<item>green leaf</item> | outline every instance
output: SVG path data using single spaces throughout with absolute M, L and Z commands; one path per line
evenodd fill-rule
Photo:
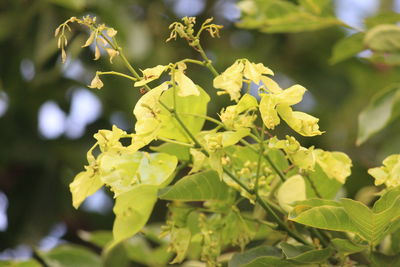
M 289 215 L 289 219 L 302 224 L 313 227 L 323 229 L 337 231 L 342 231 L 347 232 L 358 233 L 357 229 L 353 223 L 350 219 L 344 208 L 337 206 L 323 205 L 305 209 L 305 211 L 300 209 L 300 208 L 304 209 L 304 206 L 296 206 L 294 210 L 293 209 Z
M 113 227 L 113 235 L 114 239 L 112 244 L 107 248 L 110 248 L 121 241 L 126 239 L 132 236 L 142 229 L 150 216 L 157 199 L 157 194 L 158 186 L 145 184 L 136 186 L 131 190 L 117 197 L 113 210 L 116 216 Z
M 239 3 L 239 7 L 242 11 L 242 20 L 236 24 L 240 27 L 252 29 L 258 29 L 263 32 L 273 33 L 284 32 L 297 32 L 317 30 L 336 25 L 344 25 L 344 23 L 334 17 L 328 7 L 330 5 L 329 1 L 324 1 L 306 0 L 302 1 L 302 6 L 291 3 L 292 2 L 277 0 L 255 0 L 253 1 L 243 1 Z
M 297 201 L 305 200 L 306 198 L 306 185 L 304 180 L 302 176 L 300 175 L 294 175 L 286 180 L 280 187 L 277 193 L 277 199 L 279 204 L 284 210 L 288 212 L 292 210 L 293 208 L 292 204 Z
M 364 40 L 364 44 L 369 48 L 375 51 L 387 52 L 391 52 L 400 50 L 400 26 L 395 25 L 391 24 L 382 24 L 374 27 L 366 33 Z
M 396 267 L 400 266 L 400 256 L 399 254 L 391 256 L 382 254 L 378 252 L 373 252 L 371 258 L 371 266 L 374 267 L 383 267 L 381 266 L 390 267 Z
M 171 176 L 176 168 L 178 162 L 175 156 L 163 153 L 147 153 L 145 151 L 138 168 L 138 174 L 140 177 L 140 183 L 143 184 L 155 185 L 160 188 L 167 186 L 171 182 L 174 177 Z
M 81 172 L 75 176 L 74 180 L 70 185 L 70 190 L 72 194 L 73 206 L 77 209 L 85 199 L 89 196 L 93 194 L 102 187 L 103 183 L 101 180 L 99 175 L 91 168 L 90 168 L 85 171 Z
M 374 245 L 378 244 L 390 230 L 390 224 L 392 223 L 400 217 L 400 196 L 392 203 L 392 205 L 383 210 L 378 213 L 375 213 L 363 204 L 359 202 L 349 199 L 342 199 L 341 201 L 345 210 L 350 218 L 356 226 L 359 233 L 362 237 L 370 243 Z
M 184 146 L 176 144 L 170 143 L 163 143 L 162 145 L 155 147 L 150 147 L 153 151 L 166 153 L 167 154 L 176 156 L 179 161 L 189 161 L 190 159 L 190 151 L 189 147 Z
M 276 266 L 283 267 L 290 267 L 297 266 L 297 264 L 293 263 L 290 262 L 290 261 L 282 259 L 277 257 L 267 256 L 262 256 L 264 257 L 259 257 L 249 263 L 245 265 L 242 265 L 242 267 L 261 267 L 259 266 L 266 267 L 278 267 Z
M 217 172 L 213 171 L 207 171 L 199 173 L 193 175 L 185 176 L 174 185 L 173 186 L 160 191 L 159 198 L 167 200 L 192 201 L 220 200 L 224 200 L 228 198 L 229 192 L 228 187 L 225 183 L 221 181 Z
M 333 15 L 333 5 L 332 0 L 299 0 L 300 5 L 306 9 L 308 11 L 316 15 L 322 15 L 324 16 L 329 15 Z
M 85 241 L 93 244 L 100 247 L 101 248 L 105 247 L 108 243 L 112 241 L 113 238 L 112 233 L 111 231 L 96 231 L 90 232 L 84 231 L 80 231 L 79 230 L 78 235 L 81 239 Z
M 325 173 L 319 165 L 320 164 L 316 164 L 313 173 L 312 171 L 308 172 L 308 178 L 310 179 L 305 179 L 307 186 L 307 196 L 311 198 L 320 196 L 326 199 L 332 199 L 335 197 L 342 186 L 342 184 L 335 179 L 330 179 Z M 318 196 L 314 191 L 315 189 L 318 193 Z
M 317 250 L 313 250 L 313 248 L 308 246 L 296 246 L 286 243 L 281 243 L 280 245 L 282 249 L 288 260 L 295 263 L 305 264 L 322 263 L 324 262 L 333 254 L 334 250 L 330 247 L 323 249 Z
M 39 252 L 40 256 L 49 267 L 60 267 L 58 266 L 67 267 L 74 267 L 78 266 L 83 267 L 97 267 L 101 265 L 100 257 L 86 248 L 74 245 L 63 245 L 58 247 L 57 247 L 48 252 L 44 253 L 40 253 Z
M 380 92 L 374 96 L 369 104 L 360 114 L 358 120 L 358 134 L 356 144 L 360 145 L 370 138 L 372 136 L 381 130 L 400 115 L 400 84 L 394 84 L 381 92 Z
M 347 239 L 333 238 L 331 241 L 334 246 L 339 252 L 345 254 L 343 255 L 348 255 L 360 252 L 368 248 L 366 245 L 362 245 L 356 244 Z
M 171 258 L 172 254 L 173 253 L 167 252 L 167 245 L 161 245 L 153 249 L 150 243 L 143 237 L 145 236 L 137 235 L 125 241 L 121 244 L 126 253 L 126 256 L 131 260 L 137 263 L 147 266 L 165 266 Z M 118 266 L 117 264 L 113 266 Z
M 349 58 L 366 49 L 363 43 L 364 35 L 364 33 L 357 33 L 350 36 L 344 38 L 335 43 L 330 61 L 331 64 L 335 64 L 339 62 Z
M 37 261 L 33 259 L 31 259 L 27 261 L 0 261 L 0 267 L 42 267 L 42 264 L 41 264 Z
M 400 14 L 395 12 L 386 12 L 370 17 L 366 18 L 365 21 L 364 21 L 367 27 L 370 28 L 383 24 L 395 24 L 395 23 L 400 21 Z
M 269 246 L 264 246 L 259 246 L 252 249 L 250 249 L 241 253 L 238 253 L 234 254 L 228 264 L 228 267 L 238 267 L 243 266 L 248 263 L 249 263 L 257 258 L 265 256 L 277 256 L 277 257 L 281 255 L 280 251 L 275 247 Z
M 175 103 L 175 109 L 179 117 L 191 133 L 195 135 L 202 129 L 205 119 L 201 116 L 205 116 L 207 111 L 207 105 L 210 99 L 208 95 L 201 87 L 197 86 L 200 93 L 200 95 L 192 95 L 183 97 L 178 95 L 175 96 L 175 102 L 174 99 L 174 90 L 170 89 L 165 92 L 161 95 L 160 99 L 164 104 L 170 108 L 174 108 L 174 101 Z M 161 106 L 161 110 L 157 117 L 161 120 L 161 127 L 159 134 L 159 136 L 166 138 L 173 139 L 178 141 L 187 142 L 191 141 L 190 139 L 176 120 L 170 113 L 170 112 Z

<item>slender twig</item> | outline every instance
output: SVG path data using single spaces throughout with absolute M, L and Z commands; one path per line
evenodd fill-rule
M 259 182 L 261 167 L 262 163 L 262 159 L 264 152 L 264 131 L 261 132 L 261 133 L 259 145 L 259 152 L 258 159 L 257 168 L 256 172 L 255 185 L 254 189 L 257 194 L 258 192 Z M 263 123 L 263 131 L 265 127 Z
M 100 71 L 95 72 L 99 75 L 115 75 L 123 77 L 129 79 L 133 81 L 137 81 L 137 78 L 135 78 L 131 76 L 118 72 L 114 71 L 105 71 L 107 72 Z
M 281 219 L 268 204 L 264 201 L 260 195 L 256 192 L 256 199 L 263 209 L 267 211 L 275 220 L 280 227 L 286 231 L 289 235 L 290 236 L 299 242 L 308 245 L 312 245 L 301 236 L 290 229 Z
M 212 62 L 208 57 L 205 52 L 200 43 L 198 43 L 195 47 L 195 49 L 199 52 L 201 56 L 204 60 L 206 62 L 205 65 L 213 74 L 215 77 L 219 75 L 218 71 L 216 70 L 212 64 Z
M 193 147 L 193 144 L 192 144 L 181 142 L 167 138 L 158 136 L 157 139 L 158 139 L 165 142 L 173 144 L 175 144 L 187 147 Z
M 136 79 L 141 79 L 141 77 L 140 76 L 129 62 L 125 55 L 124 54 L 121 47 L 119 47 L 117 42 L 115 38 L 111 38 L 114 39 L 111 41 L 104 33 L 100 32 L 100 34 L 106 41 L 114 50 L 118 51 L 118 54 L 128 69 Z M 146 84 L 145 83 L 144 87 L 146 91 L 150 91 L 152 89 Z

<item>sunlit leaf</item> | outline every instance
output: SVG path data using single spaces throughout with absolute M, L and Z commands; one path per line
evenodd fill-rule
M 154 185 L 144 184 L 142 185 L 138 185 L 129 191 L 122 194 L 116 198 L 116 202 L 113 210 L 116 216 L 113 227 L 113 235 L 114 239 L 110 247 L 136 234 L 146 224 L 156 202 L 157 198 L 157 193 L 158 187 Z
M 204 117 L 207 112 L 207 105 L 210 100 L 210 98 L 206 92 L 202 88 L 198 86 L 200 93 L 198 96 L 194 95 L 183 97 L 176 95 L 174 99 L 174 90 L 168 90 L 161 96 L 160 100 L 170 108 L 175 108 L 176 112 L 191 134 L 196 135 L 202 128 L 205 121 Z M 192 141 L 169 111 L 162 107 L 158 117 L 162 126 L 158 135 L 167 138 L 185 142 L 192 142 Z
M 292 204 L 297 201 L 305 200 L 306 198 L 306 185 L 302 176 L 300 175 L 296 175 L 287 179 L 280 187 L 277 194 L 277 198 L 280 206 L 285 210 L 288 212 L 292 210 L 293 209 Z
M 221 181 L 217 172 L 213 171 L 205 171 L 197 174 L 186 176 L 178 181 L 176 184 L 161 191 L 159 198 L 169 200 L 192 201 L 220 200 L 228 199 L 228 187 L 225 183 Z

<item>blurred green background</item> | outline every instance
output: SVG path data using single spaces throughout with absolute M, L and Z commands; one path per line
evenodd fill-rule
M 220 40 L 204 36 L 202 45 L 220 72 L 239 58 L 247 58 L 255 62 L 261 62 L 275 71 L 277 79 L 284 88 L 298 82 L 310 90 L 297 109 L 309 112 L 320 119 L 320 126 L 327 133 L 319 137 L 302 139 L 304 147 L 314 145 L 323 149 L 347 152 L 353 160 L 353 173 L 346 185 L 346 196 L 355 197 L 360 188 L 374 182 L 365 169 L 379 165 L 382 159 L 392 153 L 400 153 L 399 121 L 395 122 L 361 146 L 355 146 L 358 113 L 366 106 L 373 95 L 392 83 L 400 80 L 400 71 L 398 67 L 370 63 L 358 57 L 333 65 L 329 64 L 333 44 L 350 33 L 345 28 L 333 27 L 317 31 L 292 34 L 268 34 L 237 28 L 234 23 L 241 17 L 234 1 L 226 0 L 117 0 L 0 0 L 0 255 L 0 259 L 31 256 L 30 245 L 47 250 L 63 240 L 80 243 L 77 230 L 111 229 L 113 220 L 112 201 L 107 192 L 101 191 L 93 196 L 77 211 L 72 208 L 68 185 L 86 162 L 86 152 L 93 144 L 93 134 L 100 129 L 110 129 L 113 123 L 125 130 L 132 130 L 134 123 L 132 110 L 140 94 L 129 81 L 113 77 L 102 77 L 105 85 L 101 91 L 87 88 L 96 70 L 114 70 L 126 72 L 119 59 L 112 66 L 106 57 L 93 61 L 93 49 L 80 49 L 87 37 L 87 30 L 75 25 L 67 51 L 68 57 L 66 64 L 61 64 L 54 33 L 55 28 L 71 16 L 79 17 L 89 14 L 118 30 L 119 41 L 130 61 L 137 68 L 144 68 L 188 58 L 200 58 L 183 40 L 166 43 L 169 25 L 183 16 L 197 16 L 198 23 L 212 16 L 216 22 L 225 25 Z M 363 18 L 381 12 L 400 9 L 400 1 L 356 0 L 334 1 L 333 9 L 338 17 L 353 26 L 362 27 Z M 187 73 L 213 96 L 212 77 L 207 70 L 194 67 Z M 228 103 L 228 97 L 220 97 L 209 108 L 210 115 L 214 117 L 222 105 Z M 162 220 L 166 213 L 161 204 L 152 220 Z M 277 135 L 294 134 L 289 129 L 281 129 Z

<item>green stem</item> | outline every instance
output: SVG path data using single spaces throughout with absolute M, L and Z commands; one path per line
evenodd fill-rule
M 211 117 L 204 115 L 195 114 L 189 113 L 179 113 L 177 112 L 178 115 L 188 116 L 199 117 L 197 118 L 202 118 L 209 121 L 214 123 L 222 127 L 226 128 L 224 124 L 217 120 Z
M 311 179 L 307 174 L 303 174 L 303 175 L 309 183 L 310 183 L 311 187 L 318 198 L 322 198 L 321 194 L 318 191 L 314 183 Z
M 133 81 L 137 81 L 137 79 L 133 77 L 119 72 L 111 71 L 104 72 L 102 71 L 97 71 L 97 74 L 100 75 L 115 75 L 123 77 L 129 79 Z
M 167 138 L 162 137 L 158 136 L 160 137 L 156 137 L 160 140 L 168 143 L 175 144 L 187 147 L 193 147 L 193 145 L 188 143 L 181 142 Z
M 275 173 L 279 176 L 282 181 L 282 182 L 286 181 L 286 177 L 285 176 L 279 168 L 277 167 L 268 154 L 267 154 L 265 155 L 264 156 L 264 157 L 268 162 L 273 169 Z
M 213 67 L 212 62 L 208 57 L 205 52 L 200 43 L 199 44 L 195 46 L 196 50 L 200 53 L 201 57 L 203 58 L 205 62 L 205 66 L 212 72 L 215 77 L 219 75 L 218 71 Z
M 131 73 L 136 79 L 141 79 L 141 77 L 140 76 L 129 62 L 125 55 L 124 54 L 121 47 L 119 47 L 117 42 L 115 38 L 114 37 L 112 42 L 104 33 L 100 32 L 100 34 L 106 41 L 114 50 L 118 51 L 120 57 L 124 63 L 125 65 Z M 150 91 L 151 90 L 149 86 L 147 85 L 148 84 L 144 85 L 146 91 Z
M 301 236 L 290 229 L 281 219 L 274 211 L 268 203 L 264 201 L 258 193 L 257 191 L 256 193 L 256 201 L 260 204 L 262 208 L 268 212 L 272 216 L 279 226 L 287 232 L 289 236 L 290 236 L 299 242 L 304 244 L 307 245 L 312 245 Z
M 263 123 L 262 130 L 260 138 L 259 146 L 260 146 L 257 166 L 256 175 L 255 187 L 254 189 L 257 194 L 258 192 L 259 182 L 261 167 L 262 163 L 262 159 L 264 152 L 264 143 L 263 145 L 264 139 L 264 129 L 265 127 Z

